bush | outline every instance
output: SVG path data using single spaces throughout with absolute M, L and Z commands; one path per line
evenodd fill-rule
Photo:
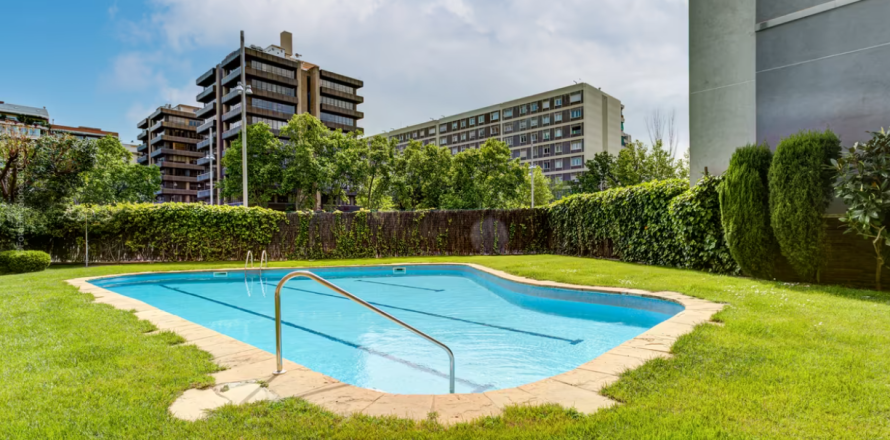
M 555 251 L 572 255 L 616 256 L 625 261 L 667 266 L 681 265 L 685 258 L 677 240 L 668 211 L 668 206 L 671 200 L 689 189 L 688 181 L 676 179 L 650 182 L 635 186 L 619 188 L 591 194 L 579 194 L 562 199 L 548 208 Z
M 683 253 L 681 267 L 717 273 L 738 273 L 738 266 L 730 253 L 725 240 L 721 221 L 718 188 L 723 179 L 719 176 L 708 176 L 702 178 L 695 187 L 673 199 L 670 203 L 669 208 L 673 229 Z
M 841 149 L 840 140 L 832 131 L 822 132 L 801 132 L 781 141 L 773 158 L 769 173 L 769 182 L 771 225 L 781 251 L 797 274 L 805 281 L 818 281 L 820 269 L 826 264 L 828 248 L 825 238 L 826 234 L 823 215 L 832 198 L 833 186 L 837 171 L 830 167 L 832 159 L 838 159 Z
M 13 250 L 9 251 L 0 252 L 0 271 L 11 273 L 20 273 L 37 272 L 45 270 L 50 265 L 51 261 L 50 255 L 41 251 L 18 251 Z
M 778 246 L 774 237 L 770 223 L 768 173 L 772 157 L 769 147 L 765 145 L 750 145 L 737 149 L 733 155 L 719 190 L 721 217 L 726 241 L 732 256 L 744 273 L 761 278 L 772 278 Z

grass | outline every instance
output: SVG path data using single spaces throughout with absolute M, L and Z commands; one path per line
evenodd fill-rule
M 890 294 L 836 287 L 791 285 L 607 261 L 555 256 L 505 257 L 433 258 L 279 263 L 272 266 L 295 266 L 405 262 L 473 262 L 526 277 L 580 284 L 676 291 L 731 305 L 715 317 L 725 325 L 702 325 L 676 343 L 672 360 L 655 360 L 627 374 L 603 392 L 624 404 L 589 416 L 554 406 L 511 408 L 503 415 L 445 429 L 432 421 L 417 423 L 393 418 L 339 417 L 298 399 L 222 408 L 203 421 L 189 423 L 172 418 L 166 409 L 185 389 L 210 385 L 216 368 L 208 354 L 182 343 L 178 336 L 160 331 L 128 312 L 101 305 L 62 281 L 71 278 L 153 270 L 176 270 L 239 265 L 235 263 L 127 265 L 89 268 L 62 266 L 41 273 L 0 276 L 0 438 L 338 438 L 413 439 L 574 438 L 583 439 L 798 438 L 855 439 L 890 438 Z

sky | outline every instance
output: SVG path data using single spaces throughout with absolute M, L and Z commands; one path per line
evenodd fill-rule
M 162 104 L 195 104 L 196 78 L 239 46 L 239 30 L 245 30 L 246 42 L 264 47 L 277 43 L 283 29 L 293 33 L 294 48 L 304 59 L 325 69 L 363 80 L 365 102 L 358 107 L 366 116 L 359 124 L 369 135 L 586 81 L 622 101 L 625 106 L 626 132 L 648 143 L 647 118 L 653 111 L 676 112 L 681 152 L 688 147 L 688 0 L 140 0 L 93 0 L 63 1 L 31 0 L 5 3 L 0 36 L 6 48 L 0 67 L 0 102 L 47 108 L 55 124 L 92 127 L 119 132 L 123 142 L 137 139 L 136 123 Z

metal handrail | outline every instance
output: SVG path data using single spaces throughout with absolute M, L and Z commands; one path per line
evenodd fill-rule
M 261 256 L 260 265 L 259 263 L 260 272 L 262 273 L 263 265 L 264 261 L 267 269 L 268 269 L 269 263 L 268 255 L 266 250 L 263 250 Z
M 276 287 L 275 296 L 275 310 L 276 350 L 277 370 L 273 373 L 277 375 L 286 373 L 283 367 L 281 325 L 281 305 L 280 298 L 281 290 L 285 283 L 293 278 L 300 277 L 308 278 L 313 280 L 386 318 L 445 350 L 449 357 L 450 363 L 450 393 L 455 393 L 455 364 L 453 352 L 449 347 L 428 335 L 420 331 L 387 313 L 379 309 L 319 276 L 311 272 L 305 271 L 296 271 L 290 273 L 280 280 Z
M 246 257 L 245 262 L 245 272 L 248 268 L 248 262 L 250 263 L 250 267 L 253 268 L 254 266 L 254 261 L 252 251 L 249 250 Z

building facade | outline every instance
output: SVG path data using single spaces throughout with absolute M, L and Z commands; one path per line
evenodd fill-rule
M 198 151 L 197 145 L 201 140 L 197 133 L 197 128 L 202 122 L 196 115 L 197 107 L 182 105 L 174 106 L 166 105 L 159 108 L 137 124 L 142 130 L 137 137 L 143 143 L 136 149 L 140 155 L 137 160 L 138 164 L 159 166 L 162 177 L 161 189 L 156 193 L 156 202 L 197 202 L 198 176 L 205 170 L 205 163 L 200 163 L 207 154 Z
M 220 161 L 226 149 L 240 136 L 242 120 L 242 94 L 236 87 L 243 82 L 250 87 L 251 93 L 246 96 L 246 116 L 248 124 L 267 123 L 276 136 L 294 114 L 309 113 L 318 118 L 332 130 L 340 129 L 345 132 L 360 131 L 359 122 L 364 116 L 356 107 L 365 100 L 356 93 L 363 85 L 363 81 L 322 69 L 318 66 L 301 60 L 293 51 L 292 34 L 282 31 L 280 45 L 271 45 L 264 48 L 252 45 L 243 48 L 243 60 L 240 48 L 227 55 L 221 63 L 205 72 L 196 80 L 196 84 L 204 89 L 195 98 L 204 105 L 194 114 L 200 121 L 196 133 L 201 140 L 195 146 L 202 157 L 212 151 L 215 159 L 212 170 L 208 159 L 198 161 L 203 168 L 197 178 L 197 200 L 209 203 L 211 174 L 214 182 L 218 182 L 223 173 Z M 271 207 L 284 208 L 288 200 L 274 200 Z M 219 190 L 214 188 L 214 203 L 220 203 Z
M 556 181 L 574 180 L 585 168 L 585 163 L 597 153 L 606 151 L 616 156 L 629 137 L 624 134 L 623 106 L 619 100 L 585 83 L 570 86 L 462 113 L 388 132 L 382 135 L 398 140 L 398 147 L 403 150 L 412 139 L 425 144 L 433 143 L 450 149 L 453 155 L 470 148 L 477 148 L 490 138 L 505 142 L 514 156 L 523 162 L 541 167 L 545 175 Z
M 79 139 L 92 139 L 96 140 L 109 136 L 111 136 L 117 139 L 120 135 L 116 132 L 105 131 L 97 128 L 86 127 L 82 126 L 77 127 L 73 127 L 58 125 L 51 125 L 50 131 L 52 134 L 65 135 L 69 135 Z
M 727 1 L 691 0 L 689 6 L 690 38 L 690 168 L 692 181 L 698 181 L 706 167 L 711 174 L 724 172 L 735 149 L 748 143 L 767 142 L 774 149 L 781 139 L 801 130 L 823 130 L 829 128 L 839 135 L 845 147 L 869 139 L 869 132 L 890 125 L 890 88 L 886 87 L 887 72 L 890 67 L 890 28 L 883 19 L 890 14 L 890 2 L 883 0 L 743 0 Z
M 50 124 L 49 112 L 44 108 L 39 108 L 6 103 L 0 100 L 0 134 L 6 134 L 14 136 L 22 136 L 34 139 L 49 134 Z

